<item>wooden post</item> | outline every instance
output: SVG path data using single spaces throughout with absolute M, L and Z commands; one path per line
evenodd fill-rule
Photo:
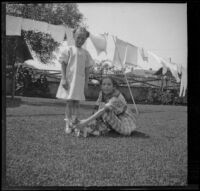
M 164 80 L 163 74 L 161 77 L 161 90 L 163 93 Z
M 14 43 L 13 57 L 12 62 L 12 100 L 14 100 L 15 92 L 15 69 L 16 55 L 16 50 L 18 42 L 18 40 L 15 36 Z

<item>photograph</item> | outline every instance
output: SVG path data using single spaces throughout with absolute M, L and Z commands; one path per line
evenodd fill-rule
M 183 187 L 188 186 L 188 104 L 187 100 L 188 90 L 188 36 L 187 3 L 137 3 L 125 2 L 107 3 L 103 2 L 87 3 L 75 2 L 71 3 L 61 2 L 28 3 L 27 2 L 3 2 L 2 21 L 3 31 L 2 58 L 5 69 L 2 74 L 4 85 L 2 91 L 4 105 L 3 130 L 4 162 L 2 175 L 3 175 L 3 189 L 19 188 L 23 190 L 27 188 L 49 188 L 54 187 L 79 188 L 113 187 L 117 188 L 138 187 Z

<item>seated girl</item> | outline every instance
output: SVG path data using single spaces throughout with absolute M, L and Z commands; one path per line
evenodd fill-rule
M 136 128 L 136 114 L 134 113 L 128 108 L 126 100 L 117 88 L 117 84 L 116 83 L 111 77 L 107 76 L 102 79 L 101 86 L 101 90 L 99 94 L 99 97 L 96 103 L 97 103 L 98 111 L 93 114 L 93 115 L 86 119 L 81 120 L 78 124 L 77 124 L 73 126 L 77 129 L 82 130 L 84 136 L 87 136 L 88 134 L 99 135 L 105 134 L 111 130 L 113 130 L 122 135 L 130 135 Z

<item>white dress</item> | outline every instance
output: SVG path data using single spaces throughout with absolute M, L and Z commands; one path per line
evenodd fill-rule
M 94 61 L 90 55 L 88 51 L 82 48 L 78 48 L 74 46 L 67 46 L 66 48 L 61 55 L 58 62 L 62 63 L 63 61 L 67 64 L 66 71 L 66 77 L 69 85 L 69 89 L 65 90 L 62 86 L 62 78 L 59 86 L 57 92 L 56 97 L 60 99 L 71 100 L 85 100 L 84 90 L 85 82 L 85 68 L 88 67 L 92 66 L 94 63 Z

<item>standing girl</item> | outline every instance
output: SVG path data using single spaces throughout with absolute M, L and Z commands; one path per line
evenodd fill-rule
M 88 51 L 82 48 L 81 48 L 84 43 L 89 36 L 89 33 L 85 28 L 81 27 L 77 29 L 76 28 L 73 32 L 73 36 L 75 41 L 75 46 L 67 46 L 65 50 L 62 53 L 59 59 L 59 61 L 61 64 L 61 70 L 62 76 L 61 80 L 56 96 L 57 98 L 64 99 L 67 101 L 66 105 L 65 116 L 66 126 L 66 130 L 65 128 L 66 133 L 71 133 L 72 129 L 71 128 L 71 124 L 72 124 L 78 119 L 79 101 L 84 100 L 85 100 L 85 98 L 84 91 L 87 90 L 88 86 L 89 74 L 89 67 L 91 67 L 94 63 L 94 62 L 90 55 Z
M 101 90 L 99 94 L 99 97 L 97 101 L 98 111 L 88 118 L 80 121 L 78 125 L 75 126 L 79 128 L 85 127 L 88 125 L 89 129 L 87 128 L 89 132 L 89 133 L 99 135 L 103 134 L 109 131 L 109 130 L 113 130 L 120 134 L 125 135 L 131 135 L 131 134 L 136 128 L 136 113 L 133 112 L 129 109 L 126 101 L 122 94 L 116 89 L 117 85 L 113 78 L 109 77 L 104 77 L 101 83 Z M 92 123 L 92 127 L 90 127 L 91 125 L 90 124 Z

